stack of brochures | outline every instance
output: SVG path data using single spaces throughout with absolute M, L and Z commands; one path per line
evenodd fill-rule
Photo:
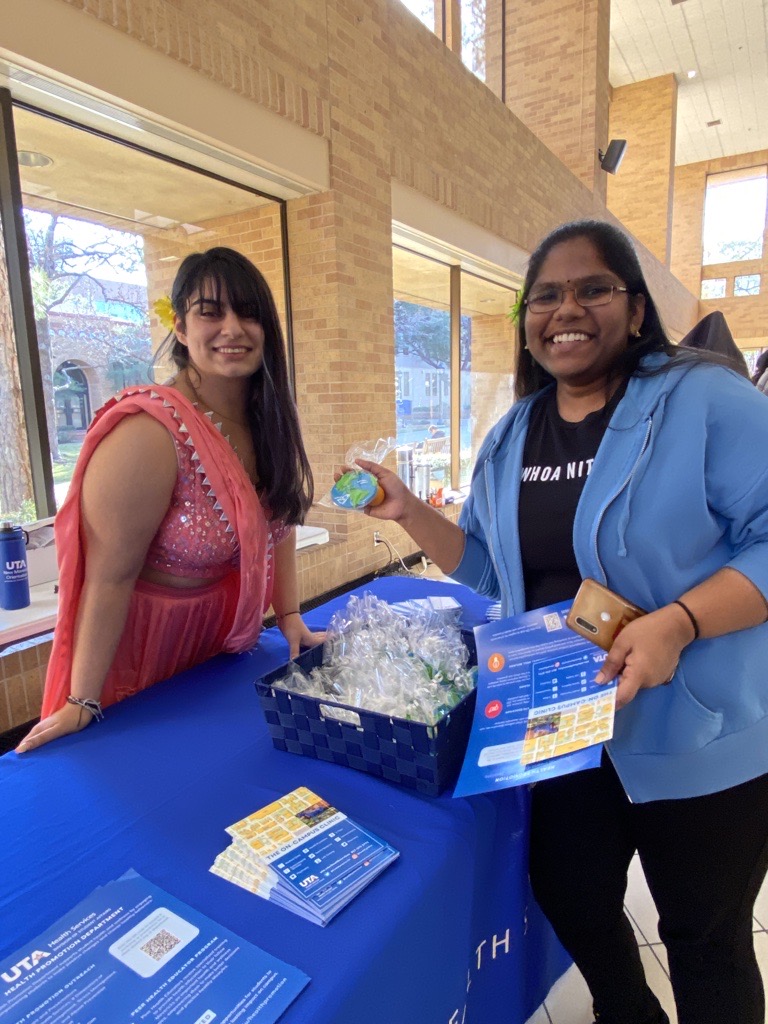
M 325 925 L 365 887 L 399 856 L 398 852 L 377 836 L 360 826 L 305 787 L 301 787 L 225 829 L 232 837 L 232 844 L 218 855 L 210 871 L 317 924 Z

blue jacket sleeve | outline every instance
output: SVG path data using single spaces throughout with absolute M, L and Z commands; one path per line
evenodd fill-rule
M 499 582 L 490 554 L 485 532 L 490 528 L 491 520 L 489 505 L 482 470 L 487 452 L 491 446 L 488 438 L 481 449 L 475 466 L 470 493 L 464 503 L 460 517 L 459 523 L 465 534 L 465 547 L 461 561 L 451 575 L 458 582 L 463 583 L 482 595 L 497 601 L 501 596 Z

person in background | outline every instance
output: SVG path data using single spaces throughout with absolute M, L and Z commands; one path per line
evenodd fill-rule
M 766 349 L 758 355 L 755 365 L 755 372 L 752 377 L 752 381 L 758 389 L 764 394 L 768 393 L 768 349 Z
M 442 438 L 446 437 L 445 431 L 444 431 L 435 425 L 431 425 L 428 427 L 428 431 L 430 439 Z
M 166 343 L 178 371 L 167 386 L 128 387 L 98 411 L 88 431 L 67 497 L 54 522 L 59 563 L 59 614 L 45 686 L 41 719 L 16 749 L 22 753 L 88 725 L 107 706 L 221 652 L 242 652 L 257 643 L 265 611 L 272 605 L 292 655 L 323 637 L 309 632 L 299 614 L 294 525 L 301 523 L 312 501 L 313 483 L 289 384 L 283 339 L 272 294 L 262 274 L 243 255 L 222 246 L 184 258 L 172 288 L 174 327 Z
M 711 353 L 724 364 L 746 378 L 750 376 L 745 357 L 735 342 L 722 312 L 716 310 L 704 317 L 680 342 L 681 346 Z
M 598 1024 L 668 1024 L 668 1018 L 646 981 L 635 935 L 623 907 L 629 863 L 637 850 L 658 911 L 660 936 L 666 945 L 679 1024 L 765 1024 L 765 1001 L 752 936 L 752 909 L 768 865 L 768 684 L 765 665 L 768 646 L 768 405 L 747 380 L 702 354 L 669 343 L 633 247 L 623 232 L 606 223 L 588 221 L 565 224 L 546 237 L 531 257 L 525 282 L 515 383 L 518 400 L 492 431 L 479 452 L 471 488 L 457 526 L 416 498 L 393 473 L 378 464 L 360 462 L 377 477 L 387 497 L 367 515 L 398 521 L 439 568 L 502 605 L 503 617 L 573 598 L 583 578 L 592 577 L 650 612 L 618 633 L 597 682 L 618 678 L 615 731 L 598 768 L 536 783 L 532 788 L 530 871 L 534 894 L 589 985 Z

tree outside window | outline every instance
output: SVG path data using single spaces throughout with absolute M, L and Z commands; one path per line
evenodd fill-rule
M 766 211 L 768 195 L 768 180 L 765 166 L 708 176 L 705 201 L 703 240 L 703 264 L 707 265 L 745 260 L 761 259 L 763 251 L 763 242 L 766 226 Z
M 427 27 L 434 32 L 436 31 L 436 7 L 435 0 L 401 0 L 405 7 L 418 18 Z
M 24 216 L 38 345 L 47 409 L 48 433 L 58 505 L 65 494 L 88 422 L 82 423 L 113 392 L 129 383 L 147 382 L 152 359 L 142 236 L 109 228 L 104 225 L 47 212 L 26 209 Z
M 487 79 L 486 27 L 487 5 L 487 0 L 461 0 L 462 61 L 467 68 L 483 81 Z
M 752 274 L 750 275 L 744 275 L 736 276 L 734 282 L 734 296 L 752 296 L 760 294 L 760 274 Z
M 701 285 L 701 299 L 715 299 L 724 298 L 726 294 L 726 278 L 714 278 L 702 280 Z

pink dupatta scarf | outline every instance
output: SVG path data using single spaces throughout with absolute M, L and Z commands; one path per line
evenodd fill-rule
M 104 405 L 96 415 L 87 432 L 67 496 L 54 521 L 59 571 L 59 611 L 46 681 L 42 718 L 62 706 L 71 690 L 70 680 L 76 619 L 84 580 L 85 562 L 81 515 L 82 481 L 91 456 L 102 439 L 127 415 L 147 413 L 163 424 L 173 436 L 194 448 L 193 458 L 216 497 L 222 518 L 233 530 L 240 549 L 239 589 L 233 620 L 220 648 L 227 652 L 240 652 L 254 645 L 259 635 L 264 614 L 271 600 L 271 575 L 267 571 L 267 560 L 270 556 L 270 533 L 263 507 L 252 483 L 230 445 L 207 416 L 203 415 L 180 392 L 168 387 L 156 385 L 127 389 Z

